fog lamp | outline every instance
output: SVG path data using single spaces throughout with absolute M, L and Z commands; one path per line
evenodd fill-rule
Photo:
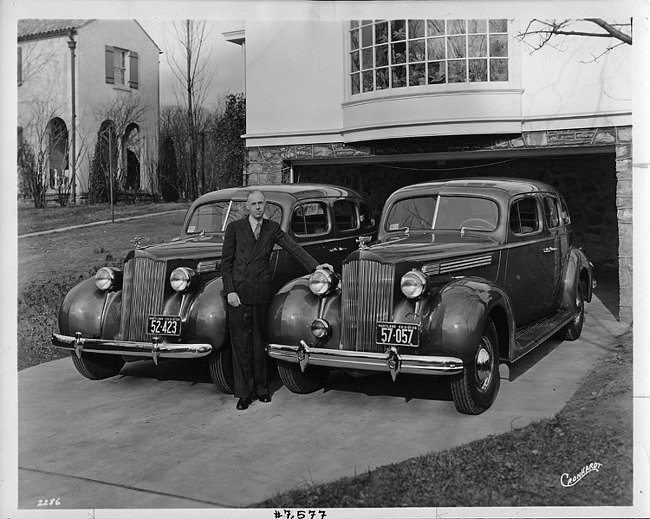
M 184 267 L 178 267 L 171 273 L 170 278 L 170 283 L 173 289 L 178 292 L 183 292 L 187 290 L 192 284 L 197 275 L 196 271 L 190 268 Z
M 421 297 L 424 293 L 428 285 L 428 277 L 422 272 L 418 270 L 412 270 L 403 276 L 400 283 L 400 287 L 403 294 L 410 299 L 415 299 Z
M 319 268 L 314 271 L 310 276 L 309 281 L 309 288 L 314 294 L 320 297 L 328 295 L 337 287 L 338 279 L 334 273 L 327 269 Z
M 122 278 L 122 271 L 118 269 L 110 267 L 101 267 L 95 275 L 95 284 L 99 290 L 106 291 L 119 288 Z
M 311 327 L 311 331 L 314 336 L 318 339 L 330 338 L 331 333 L 331 328 L 328 322 L 323 319 L 317 319 L 312 322 Z

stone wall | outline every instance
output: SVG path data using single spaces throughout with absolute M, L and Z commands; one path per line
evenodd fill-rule
M 285 183 L 290 181 L 290 164 L 297 159 L 321 159 L 321 164 L 296 166 L 294 170 L 294 180 L 304 182 L 323 182 L 345 185 L 357 190 L 370 199 L 374 212 L 379 213 L 386 197 L 398 187 L 432 179 L 471 176 L 517 176 L 538 179 L 557 187 L 565 197 L 573 218 L 577 246 L 583 246 L 591 261 L 601 268 L 618 269 L 620 289 L 620 319 L 626 322 L 632 321 L 632 156 L 631 127 L 609 128 L 533 132 L 512 136 L 464 136 L 428 138 L 397 139 L 350 145 L 340 143 L 252 148 L 248 149 L 248 167 L 245 180 L 247 184 Z M 480 162 L 469 160 L 466 152 L 477 151 L 530 150 L 548 149 L 549 154 L 544 157 L 504 159 L 502 155 L 492 160 L 483 158 Z M 377 164 L 377 156 L 415 155 L 423 153 L 457 153 L 461 160 Z M 585 146 L 607 146 L 607 153 L 592 155 L 565 155 L 568 148 L 580 149 Z M 322 159 L 337 158 L 339 165 L 322 164 Z M 357 162 L 366 157 L 373 157 L 373 163 Z M 339 164 L 344 158 L 355 158 L 348 164 Z M 555 149 L 564 151 L 562 155 L 552 156 Z M 608 151 L 615 147 L 615 155 Z

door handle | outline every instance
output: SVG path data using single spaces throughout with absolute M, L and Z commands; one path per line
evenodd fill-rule
M 558 250 L 557 248 L 553 247 L 548 247 L 544 249 L 543 248 L 542 252 L 547 254 L 548 253 L 554 252 Z
M 348 249 L 341 247 L 335 247 L 331 249 L 328 251 L 331 253 L 339 252 L 342 252 Z

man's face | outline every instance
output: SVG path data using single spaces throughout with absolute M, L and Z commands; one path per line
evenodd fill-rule
M 265 209 L 265 200 L 264 196 L 260 193 L 254 193 L 248 197 L 246 204 L 247 208 L 254 219 L 258 220 L 262 219 Z

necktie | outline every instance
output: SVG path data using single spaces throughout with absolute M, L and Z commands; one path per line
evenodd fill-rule
M 261 229 L 261 224 L 260 222 L 256 222 L 256 225 L 254 230 L 254 234 L 256 241 L 259 237 L 259 236 Z

